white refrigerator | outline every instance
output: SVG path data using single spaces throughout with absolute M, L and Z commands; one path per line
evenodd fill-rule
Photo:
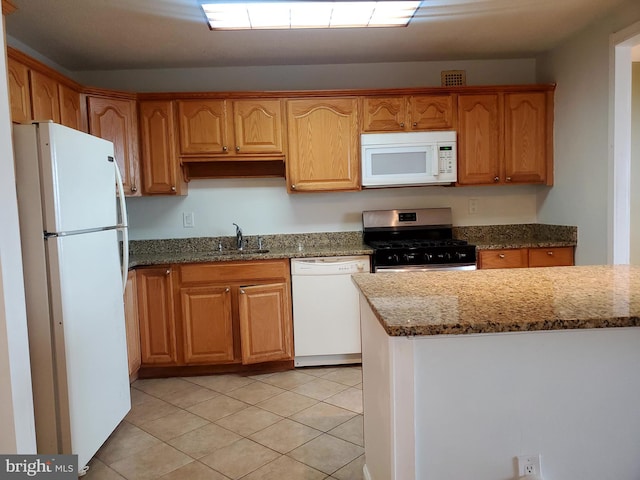
M 123 295 L 128 259 L 128 242 L 124 196 L 111 142 L 50 122 L 41 122 L 27 125 L 15 125 L 13 133 L 30 351 L 38 454 L 78 454 L 78 470 L 82 470 L 130 409 L 130 400 Z

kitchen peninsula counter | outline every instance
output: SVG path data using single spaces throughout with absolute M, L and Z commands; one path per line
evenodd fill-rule
M 388 335 L 399 336 L 486 333 L 640 326 L 640 266 L 578 266 L 543 268 L 411 273 L 359 274 L 354 276 L 355 282 Z
M 365 478 L 372 480 L 468 479 L 487 480 L 519 478 L 516 457 L 541 453 L 544 478 L 594 480 L 606 478 L 633 480 L 640 478 L 637 453 L 640 442 L 640 409 L 636 408 L 640 390 L 640 306 L 640 266 L 581 266 L 567 267 L 440 272 L 357 274 L 353 278 L 360 290 L 364 410 Z

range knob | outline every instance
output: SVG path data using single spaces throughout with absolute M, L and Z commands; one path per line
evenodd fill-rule
M 458 260 L 463 260 L 467 258 L 467 253 L 461 252 L 456 252 L 455 254 Z
M 391 254 L 387 256 L 388 263 L 392 265 L 400 263 L 399 262 L 399 258 L 397 254 Z
M 427 263 L 431 263 L 433 261 L 433 257 L 434 257 L 432 253 L 425 253 L 424 256 L 424 258 Z
M 415 262 L 416 256 L 416 254 L 414 253 L 406 253 L 404 254 L 403 255 L 403 260 L 407 263 L 411 263 Z

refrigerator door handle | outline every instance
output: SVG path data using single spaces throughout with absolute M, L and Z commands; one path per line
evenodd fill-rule
M 126 286 L 129 260 L 128 227 L 127 212 L 122 177 L 118 166 L 113 157 L 109 157 L 109 161 L 113 163 L 115 170 L 117 185 L 117 191 L 118 203 L 120 211 L 120 220 L 119 229 L 122 233 L 123 248 L 122 251 L 122 263 L 121 267 L 122 275 L 122 289 L 124 294 Z

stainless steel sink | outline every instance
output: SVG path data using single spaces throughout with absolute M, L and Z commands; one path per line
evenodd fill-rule
M 246 255 L 261 254 L 268 253 L 270 249 L 246 249 L 242 250 L 225 250 L 211 253 L 214 255 Z

